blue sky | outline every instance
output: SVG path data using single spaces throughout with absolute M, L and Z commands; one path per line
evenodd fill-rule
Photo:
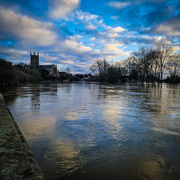
M 160 40 L 165 40 L 172 43 L 179 49 L 180 31 L 180 0 L 136 0 L 122 1 L 100 0 L 11 0 L 0 0 L 0 57 L 4 58 L 15 63 L 23 62 L 28 64 L 30 60 L 30 52 L 40 52 L 40 64 L 57 64 L 60 71 L 64 71 L 66 67 L 70 67 L 73 73 L 88 73 L 91 65 L 97 58 L 106 59 L 110 64 L 127 58 L 131 52 L 139 49 L 139 47 L 151 47 Z

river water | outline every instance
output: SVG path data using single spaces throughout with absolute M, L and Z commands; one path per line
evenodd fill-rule
M 89 179 L 117 180 L 135 179 L 144 180 L 148 179 L 153 180 L 167 180 L 169 179 L 180 180 L 180 85 L 160 84 L 129 84 L 129 83 L 114 85 L 82 82 L 81 83 L 64 84 L 56 83 L 29 84 L 14 88 L 1 89 L 6 101 L 7 105 L 19 126 L 40 166 L 48 180 L 59 179 Z

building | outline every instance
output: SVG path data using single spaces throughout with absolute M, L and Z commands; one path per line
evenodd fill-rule
M 56 76 L 57 78 L 58 75 L 57 70 L 57 66 L 56 66 L 52 64 L 53 65 L 40 65 L 35 67 L 39 70 L 40 70 L 44 69 L 48 71 L 49 73 L 49 75 Z
M 57 70 L 57 66 L 53 64 L 49 65 L 40 65 L 39 62 L 39 53 L 35 54 L 35 51 L 34 54 L 30 53 L 30 64 L 32 69 L 36 69 L 41 71 L 43 69 L 47 70 L 49 73 L 49 75 L 55 76 L 57 77 L 58 75 Z
M 39 67 L 39 53 L 37 53 L 37 56 L 34 51 L 34 54 L 30 53 L 30 63 L 31 67 L 35 69 L 38 65 Z

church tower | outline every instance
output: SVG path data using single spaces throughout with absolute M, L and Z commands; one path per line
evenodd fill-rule
M 30 51 L 30 63 L 31 65 L 35 70 L 36 66 L 39 66 L 39 51 L 36 56 L 35 51 L 33 55 Z

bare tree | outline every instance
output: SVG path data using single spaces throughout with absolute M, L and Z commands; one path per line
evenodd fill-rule
M 151 63 L 150 64 L 150 71 L 153 82 L 154 80 L 156 81 L 160 79 L 160 75 L 159 75 L 160 73 L 158 71 L 159 66 L 158 59 L 159 55 L 158 51 L 157 51 L 154 49 L 150 49 L 148 54 L 148 58 L 149 58 Z
M 155 48 L 158 53 L 158 63 L 160 74 L 160 79 L 162 83 L 163 76 L 163 72 L 166 65 L 166 63 L 168 60 L 173 50 L 173 46 L 165 41 L 160 41 L 162 42 L 159 42 L 155 44 Z
M 107 73 L 109 67 L 109 63 L 104 59 L 105 60 L 97 59 L 94 63 L 90 68 L 90 69 L 94 75 L 94 73 L 96 73 L 100 75 L 100 74 L 104 74 Z
M 134 60 L 135 64 L 136 64 L 139 76 L 139 77 L 141 80 L 141 82 L 147 81 L 147 79 L 150 75 L 151 69 L 151 59 L 152 61 L 151 55 L 148 49 L 146 49 L 143 47 L 138 50 L 140 51 L 134 52 L 132 53 Z
M 67 74 L 70 74 L 71 73 L 71 69 L 68 67 L 67 66 L 65 70 Z
M 174 76 L 178 75 L 178 73 L 180 70 L 180 55 L 178 54 L 174 54 L 172 55 L 171 55 L 168 61 L 167 66 L 169 70 L 170 75 L 171 77 Z

